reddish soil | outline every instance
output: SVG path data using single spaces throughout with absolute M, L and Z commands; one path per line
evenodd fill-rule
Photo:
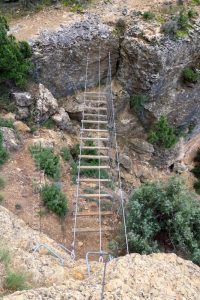
M 34 181 L 40 183 L 40 178 L 42 183 L 50 181 L 48 179 L 43 177 L 41 172 L 37 170 L 34 162 L 29 151 L 29 146 L 33 140 L 33 136 L 28 134 L 23 136 L 23 146 L 18 152 L 12 155 L 10 160 L 6 163 L 1 171 L 1 175 L 4 179 L 6 183 L 5 189 L 1 193 L 4 199 L 2 205 L 22 219 L 32 228 L 36 230 L 40 230 L 51 238 L 71 249 L 72 237 L 73 239 L 72 230 L 74 224 L 73 209 L 73 202 L 75 199 L 76 185 L 72 183 L 70 176 L 70 168 L 69 164 L 62 161 L 61 166 L 62 172 L 61 181 L 62 191 L 66 194 L 68 201 L 69 211 L 66 217 L 62 220 L 53 213 L 47 211 L 41 202 L 39 194 L 34 191 Z M 76 244 L 78 257 L 84 257 L 87 251 L 99 251 L 99 232 L 95 233 L 87 233 L 77 234 Z M 88 218 L 78 218 L 77 227 L 79 228 L 83 227 L 87 223 L 86 227 L 91 227 L 93 228 L 98 226 L 98 218 L 96 217 Z M 106 233 L 103 242 L 103 248 L 107 249 L 108 237 Z M 41 138 L 48 136 L 48 130 L 41 130 Z

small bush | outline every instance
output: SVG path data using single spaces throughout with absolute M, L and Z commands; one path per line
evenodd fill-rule
M 183 182 L 178 176 L 170 179 L 167 183 L 156 182 L 152 183 L 146 183 L 136 190 L 130 199 L 127 209 L 128 214 L 127 219 L 128 236 L 131 252 L 137 252 L 143 254 L 148 254 L 153 252 L 168 251 L 177 253 L 187 259 L 191 259 L 195 263 L 200 265 L 200 204 L 193 194 L 188 191 Z
M 200 0 L 192 0 L 193 3 L 199 5 L 200 5 Z
M 194 69 L 187 67 L 189 68 L 185 68 L 183 71 L 183 79 L 185 82 L 196 83 L 197 83 L 197 82 L 199 79 L 199 74 L 193 70 Z
M 21 204 L 17 203 L 15 205 L 15 209 L 17 210 L 21 210 L 22 208 Z
M 30 147 L 30 151 L 33 157 L 38 168 L 39 169 L 44 171 L 46 175 L 56 179 L 59 178 L 60 174 L 60 167 L 59 158 L 58 156 L 54 154 L 53 149 L 49 148 L 40 146 L 42 145 L 34 145 Z
M 14 121 L 12 119 L 8 119 L 0 118 L 0 127 L 3 127 L 14 128 Z
M 195 10 L 194 10 L 192 9 L 193 8 L 189 9 L 188 13 L 188 17 L 190 18 L 194 18 L 199 15 L 198 14 Z
M 55 122 L 51 119 L 49 119 L 43 123 L 43 127 L 47 128 L 48 129 L 54 129 L 56 126 Z
M 14 291 L 23 290 L 27 288 L 27 283 L 26 285 L 27 277 L 24 273 L 18 272 L 20 273 L 9 272 L 6 277 L 5 280 L 5 285 L 8 290 Z
M 154 126 L 152 130 L 150 131 L 148 141 L 153 144 L 157 144 L 159 146 L 163 146 L 166 148 L 170 148 L 176 144 L 178 140 L 178 138 L 175 132 L 175 130 L 174 128 L 169 126 L 167 119 L 165 116 L 161 116 L 159 120 Z
M 154 13 L 150 11 L 147 11 L 142 14 L 142 15 L 145 20 L 151 20 L 155 18 L 155 14 Z
M 130 107 L 136 111 L 137 112 L 141 111 L 144 107 L 144 105 L 147 101 L 147 96 L 143 95 L 135 95 L 131 97 L 130 100 Z
M 52 185 L 46 185 L 42 188 L 41 193 L 41 197 L 44 203 L 50 211 L 54 212 L 55 213 L 59 216 L 61 217 L 65 216 L 68 210 L 67 204 L 67 200 L 65 194 L 61 192 L 60 188 L 56 185 L 54 184 L 50 184 Z
M 0 190 L 4 189 L 5 185 L 5 182 L 3 178 L 1 176 L 0 179 Z
M 114 31 L 116 34 L 116 35 L 121 36 L 123 36 L 126 30 L 126 24 L 124 20 L 123 19 L 119 19 L 116 23 Z
M 66 161 L 70 161 L 70 160 L 72 157 L 70 151 L 67 147 L 63 147 L 61 150 L 61 154 L 62 158 Z

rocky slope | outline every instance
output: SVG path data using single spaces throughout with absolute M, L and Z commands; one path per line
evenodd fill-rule
M 88 277 L 86 271 L 86 266 L 84 261 L 79 261 L 73 264 L 68 254 L 62 251 L 56 243 L 43 234 L 33 230 L 26 226 L 24 222 L 20 220 L 4 208 L 0 207 L 0 237 L 9 248 L 12 255 L 12 263 L 14 268 L 23 271 L 28 272 L 31 276 L 31 282 L 32 287 L 42 287 L 26 291 L 22 291 L 9 295 L 3 297 L 4 300 L 53 299 L 72 299 L 79 300 L 100 299 L 102 288 L 103 270 L 104 265 L 100 263 L 92 263 L 92 275 Z M 163 299 L 167 300 L 174 299 L 181 300 L 185 299 L 198 300 L 200 292 L 200 268 L 192 263 L 184 260 L 173 254 L 162 254 L 144 255 L 132 254 L 132 255 L 116 259 L 107 264 L 105 283 L 105 299 L 119 299 L 128 300 L 151 299 Z M 46 243 L 64 258 L 64 266 L 60 265 L 58 260 L 43 249 L 35 253 L 31 252 L 38 243 Z

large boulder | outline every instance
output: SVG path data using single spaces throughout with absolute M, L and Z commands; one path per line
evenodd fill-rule
M 58 112 L 57 114 L 56 112 L 56 114 L 52 116 L 52 119 L 60 129 L 65 130 L 70 132 L 74 131 L 73 130 L 72 124 L 70 118 L 68 114 L 65 110 L 64 108 L 60 108 Z
M 37 100 L 36 101 L 36 119 L 40 121 L 45 121 L 47 120 L 58 111 L 58 103 L 57 101 L 52 94 L 43 84 L 39 84 L 39 95 Z
M 19 150 L 21 144 L 19 138 L 16 134 L 15 130 L 11 128 L 3 127 L 1 127 L 1 131 L 3 134 L 3 146 L 10 152 Z
M 68 25 L 64 25 L 56 31 L 52 32 L 45 31 L 41 33 L 38 39 L 33 42 L 33 60 L 36 68 L 37 80 L 42 83 L 52 92 L 55 97 L 64 97 L 73 93 L 77 89 L 79 90 L 83 88 L 85 84 L 85 77 L 87 61 L 87 54 L 89 54 L 89 59 L 87 87 L 92 87 L 97 85 L 99 80 L 98 75 L 99 53 L 99 46 L 101 50 L 101 82 L 106 80 L 108 72 L 108 53 L 111 52 L 112 68 L 112 74 L 113 76 L 116 72 L 117 61 L 119 57 L 119 37 L 113 33 L 113 27 L 103 24 L 96 17 L 90 17 L 86 20 L 84 20 Z

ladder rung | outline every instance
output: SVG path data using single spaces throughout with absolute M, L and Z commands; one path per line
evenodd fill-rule
M 99 216 L 99 211 L 95 211 L 97 212 L 81 212 L 77 213 L 77 216 L 82 217 L 95 216 Z M 101 216 L 109 216 L 113 215 L 113 212 L 109 211 L 102 211 L 101 214 Z
M 104 133 L 108 133 L 110 132 L 106 129 L 82 129 L 82 132 L 99 132 Z
M 109 179 L 98 179 L 86 178 L 83 178 L 79 179 L 80 184 L 82 182 L 89 182 L 93 183 L 100 182 L 111 182 L 111 180 Z
M 105 118 L 103 117 L 107 118 L 107 114 L 90 114 L 86 113 L 85 115 L 84 113 L 84 116 L 89 117 L 100 117 Z
M 108 194 L 81 194 L 80 193 L 79 198 L 112 198 L 112 195 Z
M 92 232 L 99 232 L 100 229 L 98 228 L 94 228 L 87 227 L 83 228 L 76 228 L 71 231 L 73 232 L 75 231 L 77 233 Z M 103 227 L 102 226 L 101 231 L 114 231 L 114 228 L 110 227 Z
M 94 159 L 109 159 L 109 156 L 97 155 L 79 155 L 79 158 Z
M 108 122 L 107 121 L 103 121 L 89 120 L 83 120 L 80 122 L 85 123 L 98 124 L 108 124 Z
M 109 138 L 103 137 L 82 137 L 82 140 L 91 141 L 96 140 L 99 141 L 97 140 L 105 141 L 109 141 Z
M 87 170 L 92 169 L 110 169 L 110 166 L 80 166 L 80 169 L 89 169 Z
M 94 149 L 99 150 L 109 150 L 109 147 L 105 147 L 101 146 L 103 147 L 99 146 L 101 147 L 95 146 L 82 146 L 81 148 L 85 150 L 96 150 Z
M 107 93 L 99 92 L 101 93 L 97 92 L 86 92 L 84 93 L 85 95 L 89 94 L 89 95 L 93 94 L 94 95 L 99 95 L 97 96 L 102 95 L 103 96 L 104 94 L 104 96 L 109 94 Z
M 89 110 L 102 111 L 107 111 L 107 108 L 103 107 L 96 107 L 84 106 L 84 110 L 88 109 Z
M 107 101 L 103 100 L 101 100 L 97 99 L 97 100 L 92 99 L 88 100 L 88 99 L 84 101 L 86 102 L 91 102 L 99 104 L 107 104 Z

